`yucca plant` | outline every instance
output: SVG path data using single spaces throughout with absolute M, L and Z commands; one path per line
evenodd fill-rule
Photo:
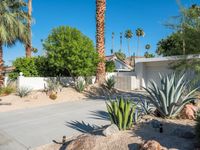
M 114 77 L 112 77 L 108 78 L 105 82 L 105 85 L 108 89 L 109 90 L 113 89 L 115 85 L 116 82 L 115 81 Z
M 85 82 L 82 80 L 78 80 L 75 84 L 75 88 L 79 93 L 80 91 L 80 93 L 84 91 L 85 87 Z
M 106 102 L 107 110 L 109 114 L 111 122 L 112 123 L 116 124 L 118 126 L 119 130 L 123 130 L 130 129 L 132 127 L 133 123 L 133 117 L 135 110 L 135 105 L 134 105 L 129 101 L 122 98 L 120 100 L 116 99 L 117 100 L 109 100 L 109 102 Z
M 144 88 L 148 93 L 149 94 L 147 97 L 150 101 L 156 108 L 158 112 L 161 117 L 173 117 L 177 116 L 182 109 L 185 105 L 186 104 L 194 100 L 195 98 L 194 93 L 197 89 L 197 88 L 193 90 L 188 91 L 189 84 L 190 82 L 185 80 L 185 75 L 178 76 L 174 73 L 170 75 L 160 75 L 160 85 L 157 85 L 154 80 L 150 81 L 150 85 L 148 88 Z

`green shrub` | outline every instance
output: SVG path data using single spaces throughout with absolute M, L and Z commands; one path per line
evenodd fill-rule
M 20 87 L 22 88 L 18 88 L 17 91 L 17 95 L 21 97 L 21 98 L 24 97 L 28 96 L 31 92 L 32 90 L 30 88 L 26 87 Z
M 83 80 L 78 80 L 75 84 L 75 88 L 79 93 L 80 91 L 80 93 L 84 91 L 85 87 L 85 84 Z
M 60 83 L 58 79 L 54 77 L 53 77 L 46 79 L 47 87 L 45 87 L 45 91 L 48 92 L 55 92 L 60 91 L 58 90 L 62 88 L 61 87 Z
M 15 68 L 13 72 L 9 74 L 9 77 L 12 79 L 16 79 L 19 75 L 20 72 L 23 72 L 23 75 L 28 77 L 33 76 L 31 77 L 38 76 L 38 72 L 37 67 L 35 64 L 35 58 L 33 57 L 29 58 L 23 57 L 19 58 L 17 58 L 13 63 L 13 65 Z
M 133 118 L 135 110 L 135 105 L 133 104 L 129 101 L 122 98 L 119 100 L 117 99 L 113 101 L 111 100 L 108 102 L 106 102 L 107 110 L 109 114 L 111 122 L 112 123 L 116 124 L 120 130 L 124 130 L 129 129 L 132 127 L 133 123 Z
M 116 82 L 115 81 L 114 77 L 112 77 L 108 78 L 105 82 L 105 86 L 110 90 L 114 88 Z
M 147 97 L 151 103 L 155 106 L 159 114 L 160 115 L 165 118 L 166 117 L 173 117 L 177 116 L 185 105 L 186 104 L 194 100 L 195 99 L 194 92 L 198 89 L 195 89 L 189 92 L 188 87 L 189 86 L 188 83 L 190 83 L 184 79 L 185 75 L 180 76 L 176 76 L 175 72 L 171 75 L 166 75 L 168 76 L 160 75 L 160 86 L 155 83 L 154 81 L 150 81 L 150 85 L 148 88 L 144 88 L 148 93 L 149 94 Z
M 115 70 L 115 65 L 114 61 L 106 61 L 106 65 L 105 63 L 106 67 L 106 72 L 114 72 Z
M 200 111 L 198 111 L 197 116 L 195 129 L 196 131 L 196 135 L 199 142 L 200 144 Z
M 47 56 L 46 56 L 49 62 L 49 66 L 51 66 L 58 75 L 59 76 L 63 76 L 63 73 L 68 72 L 69 72 L 70 76 L 74 77 L 85 76 L 90 76 L 95 75 L 96 71 L 97 65 L 99 61 L 98 53 L 96 51 L 92 40 L 75 28 L 74 28 L 67 26 L 59 26 L 61 27 L 54 28 L 48 37 L 44 40 L 43 45 L 44 48 L 46 52 Z
M 5 86 L 7 87 L 2 87 L 0 90 L 0 95 L 8 95 L 14 92 L 15 90 L 15 88 L 10 86 Z

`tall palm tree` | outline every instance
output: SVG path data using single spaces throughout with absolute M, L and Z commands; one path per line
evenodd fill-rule
M 3 63 L 3 47 L 5 46 L 9 47 L 14 45 L 16 42 L 17 41 L 23 42 L 27 42 L 27 25 L 25 24 L 26 18 L 27 20 L 27 15 L 24 11 L 24 7 L 26 7 L 26 3 L 24 1 L 20 0 L 1 0 L 0 3 L 0 47 L 0 86 L 2 86 L 4 78 L 3 77 L 3 68 L 4 70 Z
M 133 34 L 131 30 L 129 29 L 125 31 L 125 38 L 127 39 L 128 45 L 128 49 L 129 57 L 131 55 L 130 50 L 130 40 L 133 36 Z
M 135 55 L 139 56 L 139 49 L 140 37 L 143 36 L 144 38 L 145 34 L 143 30 L 144 29 L 139 28 L 136 30 L 136 36 L 138 37 L 137 50 L 137 54 Z
M 28 28 L 29 36 L 28 41 L 26 45 L 26 57 L 31 57 L 32 47 L 32 43 L 31 39 L 32 41 L 31 29 L 32 15 L 32 0 L 28 0 L 28 21 L 26 22 L 28 22 L 27 26 Z
M 114 38 L 115 34 L 116 33 L 112 32 L 112 45 L 111 54 L 115 53 L 114 52 Z
M 97 67 L 96 78 L 96 83 L 103 84 L 105 80 L 105 16 L 106 4 L 106 0 L 96 0 L 96 47 L 100 60 L 100 61 Z
M 146 44 L 145 47 L 146 50 L 148 51 L 151 47 L 151 45 L 150 44 Z
M 122 53 L 122 42 L 123 34 L 124 33 L 120 32 L 120 50 Z

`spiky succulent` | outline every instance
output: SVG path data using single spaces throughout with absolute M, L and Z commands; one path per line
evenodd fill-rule
M 133 117 L 135 110 L 135 105 L 134 105 L 129 101 L 122 98 L 120 100 L 116 99 L 117 100 L 111 100 L 108 102 L 106 102 L 107 110 L 109 114 L 111 122 L 112 123 L 116 124 L 118 126 L 119 130 L 125 130 L 131 128 L 133 124 Z
M 151 103 L 155 106 L 160 116 L 161 115 L 163 117 L 175 117 L 182 109 L 185 105 L 186 104 L 195 99 L 194 93 L 197 89 L 192 90 L 188 91 L 188 87 L 190 82 L 185 80 L 185 75 L 178 76 L 174 73 L 170 75 L 160 75 L 160 85 L 158 85 L 154 80 L 150 81 L 150 86 L 146 87 L 148 88 L 144 88 L 148 93 L 149 94 L 147 97 Z
M 110 90 L 114 88 L 116 82 L 115 81 L 114 77 L 111 77 L 107 79 L 105 83 L 106 87 Z

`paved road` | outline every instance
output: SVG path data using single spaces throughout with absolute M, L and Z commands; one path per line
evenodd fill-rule
M 97 118 L 104 118 L 105 114 L 104 112 L 105 108 L 105 102 L 102 100 L 89 100 L 87 101 L 82 101 L 70 102 L 52 105 L 35 108 L 29 109 L 19 110 L 10 112 L 0 113 L 0 150 L 25 150 L 34 148 L 41 145 L 51 143 L 53 139 L 61 139 L 63 135 L 70 136 L 68 137 L 81 133 L 77 129 L 91 130 L 91 127 L 87 124 L 100 126 L 110 123 L 106 120 Z

